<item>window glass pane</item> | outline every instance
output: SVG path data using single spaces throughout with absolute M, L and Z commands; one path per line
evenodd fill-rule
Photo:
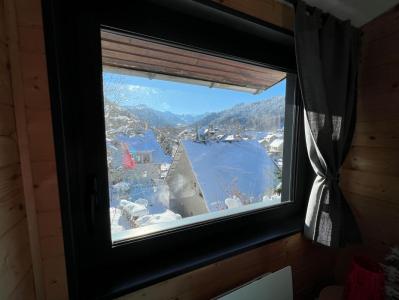
M 131 39 L 126 40 L 116 35 L 108 36 L 103 34 L 103 86 L 110 206 L 111 233 L 114 241 L 142 236 L 185 225 L 271 206 L 281 204 L 282 184 L 286 81 L 284 73 L 185 50 L 177 49 L 146 41 Z

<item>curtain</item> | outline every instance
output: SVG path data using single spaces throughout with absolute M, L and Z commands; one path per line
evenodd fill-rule
M 304 107 L 304 122 L 307 152 L 313 169 L 315 173 L 315 179 L 309 197 L 305 220 L 304 231 L 305 236 L 317 243 L 331 247 L 338 247 L 343 246 L 347 243 L 360 241 L 360 233 L 353 215 L 339 187 L 339 170 L 350 147 L 355 123 L 357 70 L 358 66 L 359 31 L 351 26 L 349 22 L 343 22 L 330 15 L 323 14 L 317 9 L 308 9 L 303 1 L 298 1 L 296 10 L 295 29 L 295 44 L 299 81 Z

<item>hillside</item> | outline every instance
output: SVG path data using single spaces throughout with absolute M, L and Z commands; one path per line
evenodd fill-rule
M 199 120 L 205 116 L 201 115 L 196 116 L 188 114 L 176 114 L 166 111 L 161 111 L 155 110 L 143 104 L 139 105 L 131 106 L 126 106 L 125 108 L 134 115 L 138 118 L 146 121 L 150 127 L 159 127 L 188 125 L 193 123 Z
M 146 125 L 145 121 L 141 120 L 136 116 L 123 107 L 120 106 L 106 99 L 104 101 L 104 111 L 106 130 L 106 138 L 112 139 L 119 134 L 134 135 L 138 132 L 142 132 L 146 129 Z
M 221 112 L 210 114 L 200 120 L 196 123 L 199 127 L 211 125 L 221 128 L 235 128 L 239 127 L 243 129 L 250 130 L 268 131 L 282 128 L 284 123 L 284 114 L 285 102 L 284 96 L 278 96 L 270 99 L 247 104 L 240 104 Z

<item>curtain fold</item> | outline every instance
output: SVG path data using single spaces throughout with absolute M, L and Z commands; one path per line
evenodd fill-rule
M 299 80 L 304 107 L 304 122 L 307 152 L 313 169 L 316 175 L 309 198 L 304 227 L 305 236 L 317 243 L 327 246 L 334 247 L 344 246 L 348 242 L 360 242 L 360 232 L 350 208 L 345 199 L 339 187 L 339 171 L 351 144 L 355 124 L 356 96 L 356 86 L 358 63 L 358 53 L 360 32 L 351 26 L 349 22 L 343 22 L 330 15 L 323 14 L 316 8 L 310 12 L 302 1 L 298 1 L 295 22 L 295 45 Z

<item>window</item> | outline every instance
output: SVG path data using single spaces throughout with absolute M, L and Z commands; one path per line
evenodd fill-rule
M 124 2 L 114 6 L 75 6 L 69 1 L 44 1 L 45 33 L 59 189 L 70 297 L 76 299 L 113 298 L 236 254 L 275 239 L 300 231 L 302 227 L 303 199 L 307 189 L 305 155 L 296 88 L 296 68 L 292 34 L 206 1 L 147 0 Z M 152 88 L 160 93 L 144 97 Z
M 283 157 L 285 114 L 286 73 L 252 65 L 109 32 L 102 31 L 103 85 L 111 232 L 113 241 L 139 237 L 164 230 L 256 209 L 277 205 L 289 199 L 282 199 Z M 289 131 L 293 125 L 288 123 Z

